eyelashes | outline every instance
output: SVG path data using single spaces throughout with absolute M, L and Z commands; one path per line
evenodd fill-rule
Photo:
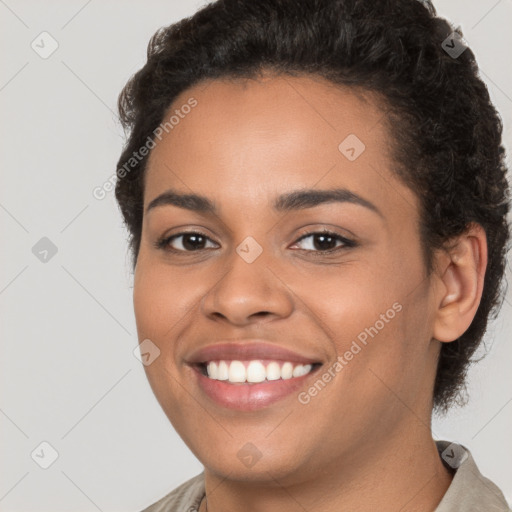
M 322 240 L 328 239 L 333 240 L 341 243 L 341 245 L 333 248 L 327 249 L 314 250 L 311 252 L 324 253 L 331 253 L 349 247 L 353 247 L 357 244 L 354 241 L 350 240 L 343 236 L 335 232 L 327 230 L 321 230 L 319 231 L 313 231 L 302 235 L 296 242 L 296 243 L 306 239 L 311 238 L 313 242 L 313 248 L 314 246 L 314 237 L 317 236 Z
M 178 233 L 170 236 L 165 236 L 156 241 L 154 245 L 158 249 L 173 254 L 182 255 L 202 252 L 213 249 L 202 246 L 210 242 L 216 245 L 207 235 L 199 231 L 193 230 Z M 298 249 L 298 250 L 317 255 L 326 255 L 339 252 L 341 250 L 356 247 L 357 243 L 335 232 L 328 230 L 321 230 L 317 231 L 312 231 L 302 234 L 292 245 L 296 245 L 304 240 L 311 239 L 310 249 Z M 183 249 L 178 249 L 170 245 L 180 239 L 182 239 L 180 243 Z M 340 243 L 337 246 L 329 248 L 322 248 L 322 245 L 334 243 L 332 242 Z M 315 241 L 319 242 L 320 249 L 315 248 Z
M 159 239 L 156 243 L 156 248 L 171 252 L 181 253 L 186 252 L 198 252 L 203 249 L 189 251 L 180 249 L 176 249 L 170 246 L 170 243 L 176 239 L 178 239 L 181 237 L 187 237 L 199 239 L 212 240 L 206 235 L 198 231 L 187 231 Z

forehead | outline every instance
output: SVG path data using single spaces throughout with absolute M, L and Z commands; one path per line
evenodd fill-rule
M 145 205 L 159 193 L 168 188 L 214 196 L 219 205 L 228 202 L 246 208 L 253 202 L 261 204 L 262 197 L 275 196 L 278 192 L 303 188 L 340 186 L 381 199 L 392 188 L 403 187 L 393 176 L 389 139 L 383 120 L 385 114 L 375 95 L 337 86 L 320 78 L 282 76 L 261 78 L 257 80 L 215 80 L 194 86 L 178 96 L 164 117 L 164 123 L 172 114 L 180 120 L 160 138 L 150 155 L 145 178 Z M 193 109 L 183 108 L 192 100 L 198 103 Z M 411 194 L 407 188 L 402 194 Z

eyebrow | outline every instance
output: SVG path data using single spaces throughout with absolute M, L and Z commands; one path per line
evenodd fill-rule
M 322 190 L 312 189 L 298 190 L 280 195 L 275 200 L 272 206 L 276 211 L 285 212 L 310 208 L 326 203 L 338 202 L 339 203 L 350 203 L 362 206 L 376 213 L 383 218 L 383 214 L 373 203 L 353 192 L 344 188 Z M 206 197 L 196 194 L 184 194 L 172 189 L 170 189 L 158 196 L 149 203 L 146 209 L 146 213 L 159 206 L 170 205 L 189 210 L 209 214 L 218 215 L 219 212 L 215 203 Z

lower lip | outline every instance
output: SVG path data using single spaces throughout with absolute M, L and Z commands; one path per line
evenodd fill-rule
M 261 383 L 238 383 L 232 384 L 222 381 L 211 379 L 201 373 L 201 370 L 197 367 L 193 367 L 194 372 L 197 376 L 198 384 L 205 394 L 220 406 L 243 411 L 254 411 L 268 406 L 303 388 L 306 380 L 317 372 L 318 366 L 304 376 L 287 379 L 281 379 L 273 381 L 265 381 Z

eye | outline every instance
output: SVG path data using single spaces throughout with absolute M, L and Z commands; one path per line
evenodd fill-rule
M 156 247 L 160 249 L 167 250 L 173 252 L 196 252 L 205 248 L 205 244 L 208 240 L 211 241 L 211 239 L 201 232 L 195 231 L 190 231 L 188 232 L 184 232 L 166 237 L 162 238 L 156 242 Z M 177 244 L 178 248 L 171 245 L 180 239 L 183 239 Z
M 294 245 L 295 245 L 304 240 L 311 239 L 306 243 L 304 244 L 305 248 L 301 249 L 309 252 L 330 253 L 346 247 L 354 247 L 356 243 L 334 232 L 326 230 L 321 231 L 308 233 L 300 237 Z M 333 245 L 337 243 L 341 244 L 337 246 Z

